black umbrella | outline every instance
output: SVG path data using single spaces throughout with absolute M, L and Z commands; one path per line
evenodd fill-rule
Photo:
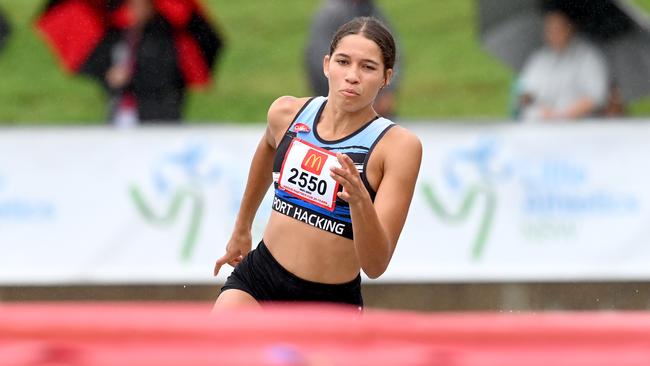
M 542 17 L 544 7 L 560 8 L 573 20 L 580 32 L 599 46 L 607 58 L 611 76 L 620 89 L 622 98 L 627 101 L 640 98 L 650 93 L 650 24 L 640 10 L 622 0 L 478 0 L 478 17 L 480 38 L 486 49 L 507 64 L 520 71 L 529 56 L 537 49 L 543 45 L 542 34 Z
M 630 32 L 635 31 L 635 22 L 619 6 L 610 0 L 544 0 L 541 4 L 542 8 L 557 9 L 568 15 L 580 31 L 589 36 L 594 40 L 600 42 L 613 40 L 619 37 L 623 37 Z

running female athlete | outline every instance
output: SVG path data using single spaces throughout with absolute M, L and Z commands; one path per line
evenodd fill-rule
M 376 19 L 364 17 L 354 19 L 341 27 L 333 37 L 329 53 L 324 57 L 323 70 L 330 83 L 328 97 L 300 98 L 285 96 L 279 98 L 269 107 L 267 128 L 253 157 L 246 187 L 234 228 L 224 256 L 217 260 L 214 270 L 215 277 L 225 263 L 235 267 L 225 283 L 215 304 L 215 309 L 256 304 L 267 301 L 316 301 L 363 305 L 360 284 L 360 270 L 373 279 L 384 273 L 391 259 L 407 216 L 421 162 L 422 146 L 418 138 L 406 129 L 376 114 L 372 106 L 379 90 L 390 83 L 396 53 L 394 40 L 389 31 Z M 271 182 L 276 186 L 272 212 L 260 243 L 252 252 L 251 226 L 256 212 Z

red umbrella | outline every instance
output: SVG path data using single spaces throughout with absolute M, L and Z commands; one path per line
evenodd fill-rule
M 103 75 L 96 75 L 93 63 L 111 48 L 107 46 L 115 40 L 111 33 L 127 29 L 131 24 L 126 0 L 49 0 L 37 21 L 37 28 L 44 36 L 66 70 L 73 73 L 84 73 L 103 78 Z M 212 68 L 223 46 L 222 39 L 210 23 L 205 12 L 196 0 L 152 0 L 156 11 L 172 26 L 178 62 L 186 84 L 190 86 L 204 86 L 209 82 Z

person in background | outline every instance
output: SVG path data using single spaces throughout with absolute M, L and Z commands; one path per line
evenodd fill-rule
M 545 46 L 532 55 L 525 65 L 519 79 L 518 87 L 519 115 L 524 121 L 539 120 L 572 120 L 591 117 L 601 113 L 608 99 L 609 79 L 605 58 L 597 48 L 577 34 L 576 27 L 567 14 L 558 8 L 546 8 L 544 18 L 544 34 Z
M 313 18 L 305 54 L 305 61 L 309 84 L 314 95 L 325 96 L 328 92 L 328 82 L 323 72 L 323 59 L 329 50 L 331 37 L 341 25 L 356 17 L 365 16 L 372 16 L 380 20 L 385 24 L 389 24 L 384 16 L 372 0 L 325 0 Z M 399 82 L 398 70 L 400 65 L 396 65 L 394 75 L 391 83 L 381 90 L 375 102 L 374 107 L 378 114 L 388 118 L 394 118 L 396 107 L 396 94 Z
M 110 66 L 105 74 L 105 82 L 111 96 L 109 108 L 109 121 L 118 126 L 128 126 L 140 123 L 154 122 L 161 123 L 172 123 L 179 122 L 182 116 L 185 92 L 185 84 L 179 66 L 171 26 L 163 17 L 156 13 L 152 0 L 127 0 L 132 26 L 120 35 L 121 39 L 112 48 Z

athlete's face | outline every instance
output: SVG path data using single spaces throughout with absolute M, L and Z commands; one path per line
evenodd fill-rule
M 380 47 L 373 41 L 361 35 L 353 34 L 342 38 L 331 56 L 327 55 L 324 60 L 324 72 L 329 81 L 329 99 L 334 101 L 347 111 L 356 111 L 371 105 L 381 87 L 388 83 L 392 74 L 392 69 L 385 70 Z

